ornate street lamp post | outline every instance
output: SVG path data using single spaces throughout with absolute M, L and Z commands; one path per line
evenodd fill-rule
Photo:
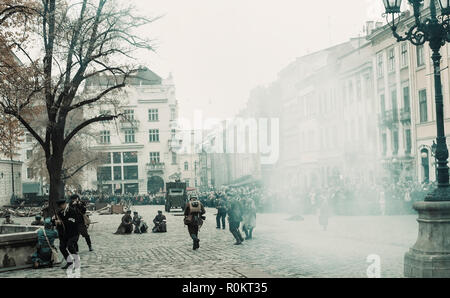
M 441 58 L 440 48 L 450 41 L 450 0 L 439 0 L 441 15 L 437 15 L 435 0 L 429 0 L 430 17 L 422 19 L 421 14 L 422 0 L 409 0 L 409 4 L 413 6 L 415 22 L 403 35 L 397 34 L 398 25 L 400 21 L 400 8 L 402 0 L 383 0 L 386 10 L 386 17 L 389 24 L 397 41 L 409 41 L 418 46 L 428 43 L 432 51 L 432 58 L 434 69 L 434 79 L 437 133 L 435 155 L 437 163 L 437 187 L 432 193 L 428 194 L 423 202 L 414 203 L 414 209 L 418 211 L 419 233 L 416 243 L 405 255 L 404 264 L 404 273 L 406 277 L 450 277 L 450 196 L 448 159 L 449 155 L 447 147 L 444 126 L 443 103 L 440 62 Z

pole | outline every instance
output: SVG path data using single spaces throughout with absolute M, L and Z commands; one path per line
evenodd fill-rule
M 435 97 L 436 113 L 437 140 L 436 153 L 435 155 L 437 160 L 437 175 L 438 187 L 440 188 L 449 187 L 449 175 L 447 161 L 449 155 L 448 152 L 446 141 L 443 116 L 443 101 L 441 79 L 440 68 L 440 64 L 441 56 L 439 52 L 440 47 L 434 47 L 432 57 L 434 68 Z
M 12 177 L 11 175 L 12 179 L 12 194 L 14 197 L 15 193 L 14 177 L 13 161 L 12 157 L 10 158 L 11 162 L 11 169 Z

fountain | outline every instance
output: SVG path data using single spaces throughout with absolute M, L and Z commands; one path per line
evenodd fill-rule
M 14 270 L 31 267 L 31 255 L 35 252 L 37 243 L 37 230 L 41 227 L 35 226 L 11 225 L 0 225 L 0 272 L 5 271 Z

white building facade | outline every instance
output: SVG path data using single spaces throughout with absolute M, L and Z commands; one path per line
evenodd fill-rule
M 162 79 L 150 70 L 146 68 L 141 68 L 135 78 L 126 83 L 126 98 L 120 101 L 120 110 L 125 116 L 116 120 L 93 124 L 97 143 L 91 144 L 90 149 L 106 153 L 106 160 L 94 170 L 87 173 L 85 189 L 97 189 L 106 194 L 139 194 L 156 193 L 165 190 L 165 183 L 186 177 L 192 178 L 190 171 L 195 170 L 195 160 L 187 159 L 184 154 L 182 160 L 176 151 L 180 146 L 180 140 L 177 127 L 178 105 L 172 78 Z M 100 80 L 88 82 L 85 89 L 96 88 L 103 83 L 101 77 Z M 95 110 L 83 111 L 90 117 L 97 115 L 104 106 Z

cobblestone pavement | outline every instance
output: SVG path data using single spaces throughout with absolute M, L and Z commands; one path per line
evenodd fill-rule
M 166 213 L 168 232 L 160 234 L 150 233 L 139 235 L 114 235 L 122 215 L 92 215 L 92 221 L 97 222 L 89 231 L 93 240 L 94 252 L 89 252 L 83 237 L 79 241 L 81 264 L 81 277 L 258 277 L 367 277 L 367 269 L 370 264 L 366 257 L 374 254 L 380 256 L 381 266 L 381 277 L 403 277 L 403 255 L 416 240 L 417 232 L 416 216 L 332 217 L 327 231 L 323 231 L 319 225 L 317 216 L 307 216 L 301 221 L 289 221 L 290 214 L 258 214 L 256 227 L 253 240 L 245 241 L 243 245 L 235 246 L 233 237 L 228 230 L 218 230 L 215 226 L 215 209 L 207 209 L 207 219 L 200 232 L 200 250 L 192 251 L 192 243 L 179 212 Z M 57 267 L 37 270 L 23 270 L 0 273 L 0 277 L 66 277 L 65 271 Z M 164 206 L 135 206 L 150 226 L 155 215 Z M 32 218 L 16 218 L 15 221 L 24 224 L 31 222 Z

